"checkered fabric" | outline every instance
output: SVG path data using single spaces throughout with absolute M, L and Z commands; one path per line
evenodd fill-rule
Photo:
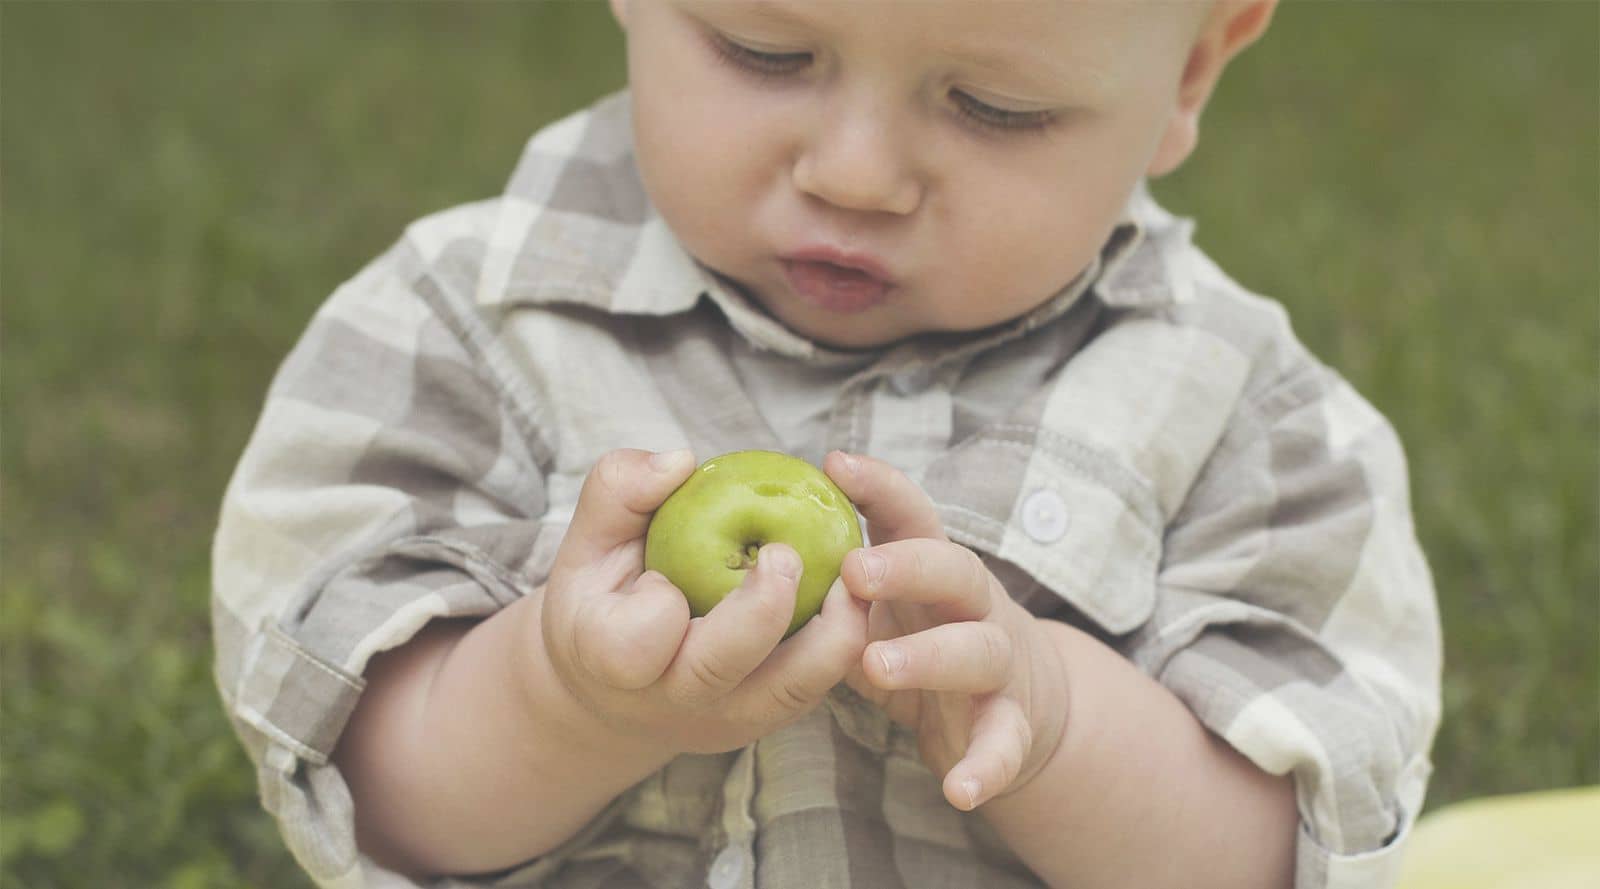
M 693 448 L 699 458 L 746 447 L 785 450 L 816 461 L 832 447 L 874 455 L 905 469 L 936 501 L 951 538 L 975 550 L 1033 614 L 1086 628 L 1178 695 L 1206 726 L 1268 772 L 1294 774 L 1301 817 L 1298 887 L 1382 887 L 1422 802 L 1439 710 L 1440 638 L 1430 575 L 1413 533 L 1403 452 L 1388 422 L 1296 341 L 1281 307 L 1234 284 L 1191 243 L 1191 224 L 1166 213 L 1140 188 L 1097 262 L 1046 304 L 1000 327 L 963 335 L 927 335 L 871 352 L 836 352 L 795 335 L 693 261 L 651 208 L 633 163 L 627 96 L 620 93 L 537 133 L 501 197 L 428 216 L 330 297 L 281 368 L 225 499 L 214 550 L 216 678 L 227 709 L 258 770 L 262 798 L 303 867 L 324 887 L 412 886 L 358 853 L 350 794 L 330 755 L 362 691 L 366 664 L 438 617 L 482 617 L 536 591 L 551 565 L 587 470 L 610 448 Z M 508 873 L 438 886 L 685 887 L 1023 887 L 1038 883 L 981 819 L 948 806 L 908 732 L 842 687 L 805 720 L 725 755 L 684 755 L 626 793 L 563 847 Z

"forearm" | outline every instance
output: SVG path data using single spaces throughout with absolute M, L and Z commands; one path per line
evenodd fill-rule
M 476 624 L 447 623 L 427 627 L 404 647 L 377 657 L 368 672 L 368 685 L 334 755 L 353 794 L 358 843 L 380 863 L 414 874 L 483 872 L 511 866 L 546 852 L 577 832 L 617 795 L 664 764 L 670 756 L 659 748 L 609 732 L 564 691 L 543 653 L 538 597 L 523 600 Z
M 1062 742 L 1042 772 L 1025 786 L 980 808 L 1007 844 L 1051 886 L 1229 887 L 1286 889 L 1291 883 L 1298 822 L 1291 779 L 1267 775 L 1207 730 L 1173 694 L 1098 641 L 1061 623 L 1046 622 L 1067 675 L 1071 712 Z

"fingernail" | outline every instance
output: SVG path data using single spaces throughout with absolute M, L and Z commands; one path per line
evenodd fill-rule
M 974 777 L 967 777 L 961 783 L 962 789 L 966 796 L 968 801 L 969 809 L 973 809 L 977 808 L 979 795 L 983 789 L 980 781 Z
M 650 465 L 653 470 L 659 472 L 667 472 L 682 463 L 684 459 L 690 456 L 690 451 L 686 448 L 652 454 L 649 460 Z
M 906 656 L 904 652 L 899 646 L 892 644 L 879 644 L 876 649 L 886 677 L 891 677 L 903 667 L 906 661 Z
M 786 549 L 773 548 L 767 551 L 764 557 L 770 562 L 770 567 L 786 579 L 795 579 L 801 574 L 802 563 L 795 553 Z
M 860 466 L 858 458 L 848 453 L 841 451 L 840 453 L 842 461 L 846 470 L 853 475 L 858 474 Z
M 886 559 L 881 555 L 869 550 L 861 550 L 861 563 L 866 576 L 869 587 L 876 588 L 883 578 L 886 572 L 887 564 Z

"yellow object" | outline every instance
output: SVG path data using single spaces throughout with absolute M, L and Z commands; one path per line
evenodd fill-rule
M 1399 889 L 1597 889 L 1600 885 L 1600 785 L 1484 798 L 1452 804 L 1427 814 L 1417 823 L 1406 849 Z

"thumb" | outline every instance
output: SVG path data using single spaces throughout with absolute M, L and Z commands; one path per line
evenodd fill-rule
M 634 449 L 617 449 L 604 454 L 589 473 L 581 489 L 572 520 L 561 548 L 563 559 L 575 559 L 577 566 L 592 563 L 624 544 L 644 537 L 653 513 L 670 494 L 690 476 L 696 464 L 692 453 L 686 449 L 656 453 Z

